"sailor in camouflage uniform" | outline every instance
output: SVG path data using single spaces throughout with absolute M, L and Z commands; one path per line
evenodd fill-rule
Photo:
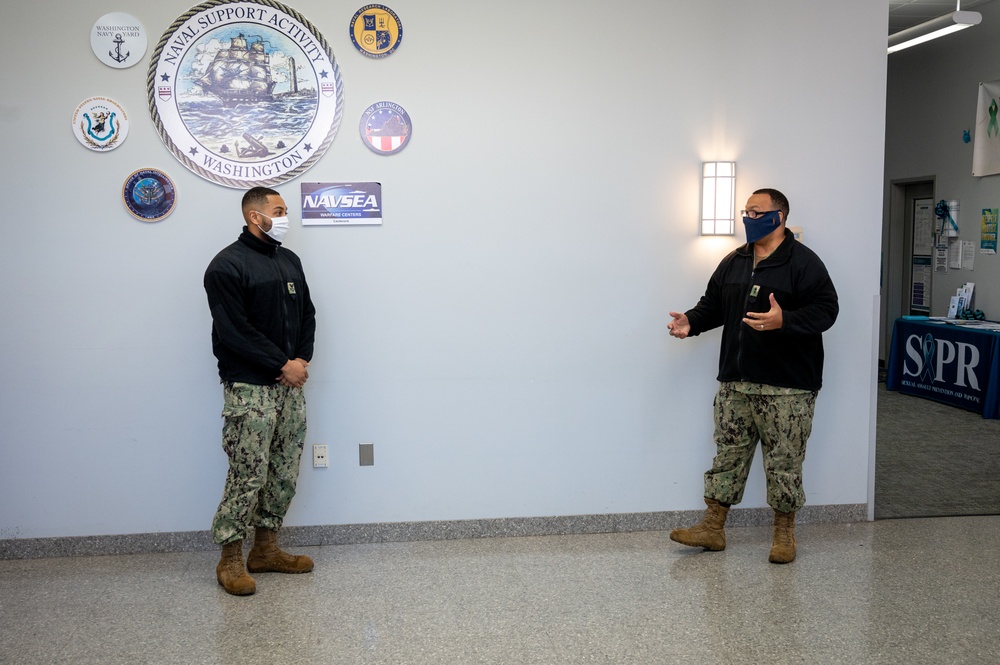
M 215 257 L 205 273 L 204 282 L 213 321 L 212 342 L 224 391 L 223 448 L 230 461 L 224 492 L 212 525 L 213 540 L 223 548 L 217 571 L 217 580 L 231 595 L 253 594 L 257 586 L 248 572 L 304 573 L 314 568 L 310 557 L 291 555 L 277 547 L 276 537 L 294 494 L 306 432 L 306 409 L 303 388 L 309 376 L 307 368 L 312 357 L 315 333 L 315 312 L 299 258 L 280 244 L 288 228 L 287 209 L 281 196 L 273 190 L 257 186 L 245 193 L 241 207 L 246 224 L 240 237 Z M 244 568 L 242 543 L 253 533 L 255 538 Z
M 756 445 L 761 443 L 767 486 L 767 502 L 775 511 L 773 543 L 768 560 L 775 563 L 789 563 L 795 559 L 794 515 L 806 503 L 801 473 L 817 395 L 821 387 L 824 356 L 821 334 L 833 325 L 839 312 L 837 293 L 824 265 L 816 254 L 796 240 L 785 225 L 789 210 L 788 199 L 775 189 L 760 189 L 750 197 L 743 212 L 748 242 L 724 258 L 710 279 L 705 294 L 694 308 L 684 313 L 670 312 L 669 334 L 681 339 L 723 326 L 718 377 L 720 387 L 714 402 L 716 457 L 705 475 L 704 494 L 707 510 L 703 521 L 690 528 L 673 530 L 669 538 L 683 544 L 717 551 L 725 548 L 724 525 L 730 506 L 740 503 Z

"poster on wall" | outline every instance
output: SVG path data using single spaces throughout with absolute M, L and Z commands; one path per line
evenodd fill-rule
M 133 66 L 143 58 L 147 48 L 147 34 L 141 23 L 133 16 L 120 12 L 107 13 L 97 20 L 91 30 L 91 47 L 96 56 L 107 66 L 120 69 Z
M 130 214 L 137 219 L 144 222 L 157 222 L 167 217 L 174 209 L 176 202 L 176 190 L 173 182 L 164 172 L 153 168 L 145 168 L 134 171 L 126 180 L 123 186 L 122 193 L 123 202 Z
M 989 254 L 996 255 L 997 251 L 998 216 L 1000 209 L 982 209 L 981 237 L 980 252 L 984 254 Z
M 129 122 L 125 110 L 114 100 L 104 97 L 94 97 L 81 102 L 74 111 L 71 123 L 74 135 L 83 146 L 95 152 L 105 152 L 115 149 L 123 143 L 128 134 Z
M 354 183 L 301 183 L 302 209 L 302 226 L 328 225 L 335 226 L 362 225 L 382 225 L 381 183 L 377 182 L 358 182 Z
M 164 144 L 185 167 L 205 179 L 228 187 L 274 186 L 301 175 L 319 160 L 335 138 L 342 117 L 344 94 L 339 68 L 328 42 L 306 18 L 292 8 L 273 0 L 210 0 L 196 6 L 178 18 L 162 36 L 152 54 L 147 80 L 147 94 L 151 118 Z
M 947 241 L 942 241 L 935 245 L 934 258 L 934 272 L 937 274 L 948 274 L 949 270 L 949 245 Z
M 979 84 L 972 172 L 974 176 L 984 176 L 1000 173 L 1000 122 L 998 122 L 998 112 L 1000 112 L 1000 81 Z
M 388 7 L 376 4 L 371 4 L 363 7 L 357 11 L 351 19 L 350 28 L 350 36 L 353 43 L 359 52 L 371 58 L 383 58 L 393 53 L 401 43 L 403 31 L 401 23 L 397 15 Z
M 911 299 L 910 306 L 911 312 L 924 313 L 929 312 L 930 304 L 932 272 L 931 267 L 931 259 L 928 255 L 924 257 L 913 257 L 911 269 Z
M 961 243 L 961 269 L 973 271 L 974 269 L 975 255 L 975 242 L 968 240 L 963 240 Z
M 934 209 L 935 205 L 933 199 L 914 199 L 912 255 L 930 256 L 933 250 L 933 240 L 935 221 Z
M 953 241 L 948 246 L 948 265 L 949 269 L 962 269 L 962 247 L 960 241 Z

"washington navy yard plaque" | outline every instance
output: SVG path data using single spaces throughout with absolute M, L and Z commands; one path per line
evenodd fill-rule
M 118 12 L 113 12 L 103 16 L 96 21 L 91 31 L 91 47 L 98 59 L 108 66 L 119 69 L 131 67 L 142 59 L 147 49 L 147 40 L 146 31 L 138 20 L 129 14 Z

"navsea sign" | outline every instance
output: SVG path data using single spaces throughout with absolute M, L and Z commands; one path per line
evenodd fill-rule
M 377 182 L 358 182 L 354 183 L 301 183 L 302 205 L 302 226 L 321 225 L 382 225 L 382 200 L 381 184 Z
M 151 117 L 164 144 L 183 165 L 205 179 L 230 187 L 273 186 L 301 175 L 318 161 L 334 139 L 342 116 L 344 95 L 339 68 L 325 39 L 301 14 L 283 4 L 269 0 L 212 0 L 199 4 L 178 18 L 164 33 L 152 55 L 147 78 L 147 93 Z

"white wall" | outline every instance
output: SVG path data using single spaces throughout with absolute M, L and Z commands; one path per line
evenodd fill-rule
M 346 28 L 356 5 L 298 0 L 292 4 L 324 33 L 341 65 L 346 93 L 344 123 L 328 154 L 302 178 L 278 187 L 288 202 L 298 201 L 299 181 L 379 180 L 387 216 L 381 228 L 291 228 L 286 244 L 302 256 L 318 310 L 318 336 L 308 389 L 309 443 L 330 443 L 331 469 L 304 467 L 288 525 L 303 525 L 680 510 L 700 506 L 702 475 L 713 454 L 711 412 L 719 333 L 679 342 L 666 336 L 667 311 L 694 305 L 717 261 L 743 239 L 697 236 L 700 161 L 737 159 L 740 203 L 757 187 L 777 186 L 791 199 L 791 218 L 828 265 L 841 297 L 841 319 L 826 336 L 828 365 L 805 470 L 811 504 L 853 504 L 867 501 L 873 299 L 877 296 L 883 165 L 886 4 L 862 0 L 818 4 L 781 0 L 647 0 L 624 5 L 606 0 L 490 3 L 393 1 L 404 27 L 403 45 L 388 59 L 374 62 L 353 50 Z M 87 0 L 75 3 L 19 3 L 4 9 L 0 120 L 7 154 L 0 167 L 7 192 L 0 260 L 4 289 L 0 352 L 5 387 L 0 406 L 0 538 L 207 530 L 220 495 L 227 463 L 219 445 L 221 393 L 210 348 L 210 319 L 200 280 L 210 258 L 240 233 L 239 192 L 204 181 L 183 168 L 159 141 L 145 109 L 146 64 L 112 71 L 89 51 L 89 28 L 104 12 L 127 10 L 144 22 L 153 48 L 165 28 L 190 5 L 183 0 L 125 5 Z M 95 155 L 75 143 L 68 126 L 77 103 L 99 94 L 123 103 L 133 124 L 127 143 L 112 152 Z M 122 182 L 138 167 L 160 167 L 178 184 L 178 207 L 168 219 L 152 225 L 133 221 L 119 201 Z M 362 146 L 355 127 L 366 105 L 386 98 L 404 105 L 414 122 L 412 144 L 394 157 L 378 157 Z M 758 465 L 743 506 L 766 506 Z M 358 467 L 358 443 L 375 442 L 375 467 Z
M 972 8 L 983 15 L 979 26 L 891 55 L 888 59 L 886 165 L 886 182 L 928 177 L 935 179 L 935 200 L 958 200 L 960 204 L 960 239 L 975 243 L 974 271 L 951 269 L 948 274 L 933 274 L 931 315 L 946 315 L 950 298 L 964 282 L 976 282 L 976 307 L 983 310 L 989 319 L 1000 320 L 1000 256 L 980 254 L 981 213 L 983 208 L 1000 208 L 1000 175 L 977 177 L 971 175 L 979 83 L 1000 79 L 1000 3 L 989 2 Z M 904 286 L 909 284 L 909 266 L 904 266 Z M 969 129 L 973 142 L 965 143 L 962 136 Z

